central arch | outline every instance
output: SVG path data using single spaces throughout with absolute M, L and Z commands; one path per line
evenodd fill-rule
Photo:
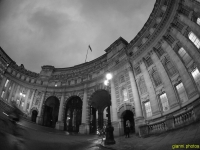
M 107 120 L 105 116 L 106 111 L 105 108 L 111 106 L 111 97 L 109 92 L 105 90 L 96 90 L 92 95 L 90 99 L 90 133 L 95 133 L 97 129 L 97 128 L 102 129 L 105 124 L 106 126 Z
M 45 102 L 44 112 L 43 117 L 43 125 L 45 126 L 54 128 L 56 124 L 57 120 L 58 122 L 58 117 L 59 107 L 60 103 L 58 98 L 54 96 L 50 96 Z
M 64 130 L 71 132 L 79 132 L 79 126 L 81 125 L 82 113 L 82 101 L 80 97 L 78 96 L 73 96 L 71 97 L 67 100 L 65 112 L 64 125 Z

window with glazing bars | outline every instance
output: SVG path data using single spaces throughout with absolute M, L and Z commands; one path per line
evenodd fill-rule
M 200 41 L 196 35 L 192 32 L 190 32 L 188 36 L 189 36 L 189 38 L 198 49 L 200 48 Z
M 161 105 L 162 103 L 163 112 L 168 111 L 170 109 L 169 106 L 168 99 L 166 93 L 164 93 L 160 95 Z
M 189 64 L 192 60 L 192 59 L 189 55 L 182 46 L 178 51 L 179 56 L 180 56 L 185 64 L 185 65 Z
M 160 85 L 162 82 L 158 73 L 154 68 L 151 74 L 153 80 L 155 85 L 156 86 Z
M 137 75 L 141 73 L 141 71 L 140 66 L 138 66 L 134 68 L 136 76 Z
M 177 85 L 176 84 L 176 89 L 178 93 L 179 97 L 182 102 L 186 102 L 188 99 L 187 94 L 184 87 L 182 82 L 180 83 Z
M 144 103 L 146 115 L 146 117 L 151 117 L 152 116 L 152 112 L 151 108 L 150 101 Z
M 177 73 L 177 70 L 176 70 L 174 65 L 173 65 L 169 59 L 170 58 L 165 57 L 164 60 L 165 58 L 164 63 L 164 65 L 166 69 L 167 73 L 168 71 L 169 76 L 172 76 Z
M 141 94 L 143 94 L 147 92 L 147 89 L 144 79 L 143 75 L 141 78 L 140 76 L 139 82 L 139 86 Z
M 151 66 L 153 63 L 152 59 L 150 58 L 152 57 L 149 57 L 145 58 L 145 59 L 147 67 Z

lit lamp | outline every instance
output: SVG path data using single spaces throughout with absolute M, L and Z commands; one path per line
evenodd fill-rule
M 108 112 L 108 121 L 106 129 L 106 134 L 105 145 L 114 144 L 115 144 L 114 135 L 113 134 L 114 128 L 112 127 L 110 115 L 110 107 L 109 105 L 107 110 Z M 108 86 L 110 82 L 109 82 L 112 78 L 112 74 L 111 73 L 107 73 L 106 76 L 106 80 L 104 81 L 104 85 Z

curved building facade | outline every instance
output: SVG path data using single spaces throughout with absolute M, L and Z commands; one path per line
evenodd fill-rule
M 64 68 L 57 68 L 47 65 L 42 67 L 41 72 L 38 74 L 25 69 L 23 65 L 19 66 L 1 49 L 1 84 L 0 89 L 1 95 L 1 103 L 9 104 L 14 100 L 20 109 L 24 112 L 29 119 L 41 125 L 71 132 L 88 133 L 94 133 L 99 128 L 103 128 L 110 118 L 114 129 L 114 135 L 120 135 L 124 134 L 124 126 L 127 121 L 130 123 L 132 132 L 138 133 L 142 136 L 166 131 L 184 126 L 194 122 L 200 119 L 200 60 L 200 2 L 193 0 L 157 0 L 152 11 L 147 21 L 139 33 L 129 42 L 120 37 L 105 50 L 106 53 L 95 60 L 72 67 Z M 111 73 L 113 77 L 106 86 L 104 84 L 106 73 Z

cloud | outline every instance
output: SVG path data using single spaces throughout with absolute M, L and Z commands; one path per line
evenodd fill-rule
M 13 60 L 17 62 L 17 64 L 24 64 L 25 68 L 37 72 L 41 70 L 40 66 L 47 65 L 52 65 L 59 68 L 66 67 L 70 67 L 84 62 L 89 43 L 94 51 L 88 53 L 88 61 L 95 59 L 105 53 L 104 50 L 117 39 L 121 36 L 125 38 L 127 41 L 131 41 L 143 26 L 149 16 L 155 2 L 155 0 L 122 0 L 107 0 L 103 1 L 97 0 L 37 0 L 0 0 L 0 45 Z

